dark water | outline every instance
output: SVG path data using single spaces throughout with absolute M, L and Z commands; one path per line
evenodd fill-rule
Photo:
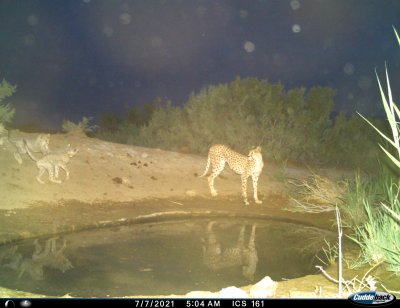
M 244 286 L 268 276 L 277 281 L 302 276 L 316 272 L 314 265 L 322 263 L 315 256 L 324 246 L 325 238 L 335 244 L 335 234 L 318 229 L 284 222 L 257 220 L 197 220 L 175 221 L 99 229 L 75 233 L 56 238 L 46 238 L 26 241 L 0 247 L 0 286 L 52 296 L 61 296 L 67 294 L 78 297 L 112 297 L 136 295 L 184 294 L 193 290 L 203 290 L 216 291 L 228 286 Z

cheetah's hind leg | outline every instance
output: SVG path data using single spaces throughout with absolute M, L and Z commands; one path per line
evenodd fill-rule
M 214 185 L 214 181 L 217 176 L 222 172 L 225 166 L 225 161 L 219 161 L 221 162 L 213 163 L 212 166 L 212 171 L 209 177 L 208 178 L 209 187 L 211 192 L 211 195 L 214 197 L 218 195 L 218 193 L 215 188 Z
M 61 180 L 56 179 L 54 175 L 53 169 L 51 168 L 48 169 L 49 175 L 49 180 L 54 183 L 61 184 Z

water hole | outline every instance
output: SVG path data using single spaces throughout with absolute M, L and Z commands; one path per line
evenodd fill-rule
M 74 297 L 119 297 L 123 296 L 183 294 L 195 290 L 217 291 L 226 286 L 242 286 L 257 282 L 267 275 L 276 281 L 300 277 L 317 272 L 314 266 L 323 264 L 316 256 L 323 258 L 322 248 L 326 247 L 325 240 L 335 243 L 335 233 L 299 224 L 271 220 L 249 219 L 237 219 L 199 219 L 167 221 L 154 223 L 134 224 L 116 227 L 103 228 L 66 234 L 61 236 L 25 240 L 0 247 L 0 285 L 12 289 L 58 297 L 67 294 Z

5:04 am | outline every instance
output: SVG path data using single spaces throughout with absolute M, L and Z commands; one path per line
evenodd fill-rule
M 191 308 L 197 308 L 214 307 L 220 307 L 220 301 L 218 300 L 186 300 L 186 307 Z

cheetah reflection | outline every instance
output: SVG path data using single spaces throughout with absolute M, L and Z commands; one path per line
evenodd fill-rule
M 218 270 L 230 267 L 242 267 L 242 273 L 244 277 L 252 281 L 254 280 L 258 259 L 257 251 L 255 245 L 255 238 L 256 224 L 253 224 L 248 244 L 246 247 L 244 238 L 245 232 L 245 225 L 242 225 L 240 231 L 237 243 L 233 246 L 223 249 L 214 232 L 213 225 L 217 222 L 213 221 L 208 223 L 206 231 L 206 238 L 203 238 L 203 261 L 206 267 L 213 270 Z
M 58 248 L 56 242 L 59 237 L 54 237 L 46 240 L 44 249 L 37 239 L 34 242 L 34 251 L 31 258 L 25 258 L 22 262 L 19 267 L 19 273 L 18 280 L 22 277 L 25 272 L 28 273 L 33 280 L 44 280 L 44 273 L 43 268 L 48 267 L 60 270 L 62 273 L 73 268 L 73 266 L 69 260 L 64 254 L 64 250 L 66 249 L 66 240 L 64 239 L 61 247 Z

